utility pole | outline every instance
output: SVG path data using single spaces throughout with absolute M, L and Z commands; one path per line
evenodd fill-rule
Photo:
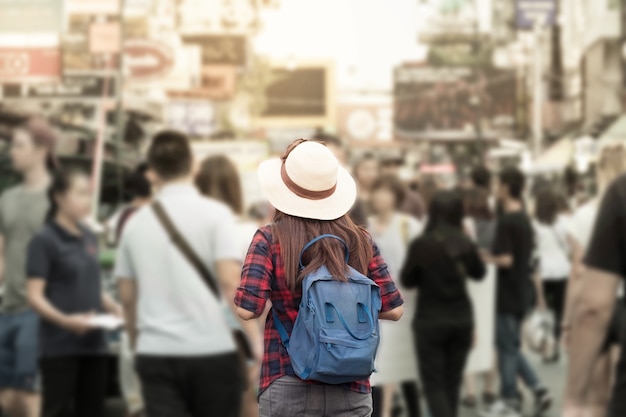
M 534 28 L 534 40 L 533 63 L 533 107 L 532 130 L 532 148 L 534 156 L 537 157 L 541 152 L 543 136 L 543 66 L 542 37 L 543 25 L 539 18 L 535 23 Z
M 120 11 L 119 15 L 120 33 L 120 42 L 119 46 L 117 75 L 116 108 L 115 146 L 116 154 L 115 160 L 116 164 L 116 170 L 118 198 L 118 203 L 123 203 L 124 193 L 122 157 L 126 122 L 124 115 L 123 100 L 124 84 L 124 47 L 125 39 L 124 22 L 125 0 L 120 0 Z

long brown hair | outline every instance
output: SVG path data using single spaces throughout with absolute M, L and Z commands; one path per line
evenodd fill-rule
M 274 242 L 279 244 L 284 265 L 285 276 L 289 289 L 295 293 L 301 284 L 304 276 L 316 270 L 322 266 L 326 266 L 333 277 L 341 281 L 347 281 L 347 269 L 344 258 L 345 252 L 343 245 L 335 239 L 323 239 L 312 246 L 303 256 L 304 270 L 300 271 L 299 266 L 299 258 L 302 248 L 311 240 L 323 234 L 332 234 L 338 236 L 347 243 L 350 253 L 349 265 L 366 276 L 369 263 L 373 255 L 373 250 L 367 233 L 353 222 L 348 215 L 332 221 L 325 221 L 299 218 L 277 211 L 272 225 Z
M 197 174 L 195 180 L 196 185 L 202 194 L 216 199 L 228 205 L 237 214 L 243 214 L 243 200 L 241 183 L 237 169 L 233 163 L 224 155 L 209 156 L 203 161 Z

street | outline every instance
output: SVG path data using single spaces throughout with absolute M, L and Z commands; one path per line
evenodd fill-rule
M 550 389 L 555 401 L 550 411 L 542 415 L 545 417 L 558 417 L 561 408 L 565 377 L 567 372 L 565 360 L 561 360 L 561 362 L 557 364 L 544 365 L 534 354 L 528 354 L 528 358 L 531 362 L 540 376 L 541 379 Z M 479 415 L 480 409 L 472 409 L 462 408 L 459 417 L 474 417 Z M 532 403 L 530 394 L 525 393 L 525 411 L 524 416 L 532 416 Z

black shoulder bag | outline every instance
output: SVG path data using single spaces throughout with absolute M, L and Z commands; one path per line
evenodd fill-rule
M 206 266 L 193 249 L 185 238 L 180 233 L 163 207 L 161 203 L 157 201 L 152 204 L 152 208 L 158 219 L 168 234 L 172 242 L 180 251 L 191 264 L 203 280 L 207 287 L 215 296 L 218 300 L 222 300 L 217 281 Z M 250 343 L 231 310 L 225 313 L 233 315 L 233 320 L 227 320 L 231 329 L 233 338 L 236 343 L 242 369 L 242 376 L 247 382 L 246 369 L 246 361 L 254 358 Z

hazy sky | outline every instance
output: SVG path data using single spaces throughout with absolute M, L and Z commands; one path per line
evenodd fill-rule
M 291 57 L 314 59 L 332 59 L 336 61 L 337 69 L 337 82 L 340 89 L 392 89 L 392 68 L 402 61 L 414 61 L 423 57 L 424 52 L 417 42 L 417 37 L 420 17 L 418 11 L 418 0 L 283 0 L 280 9 L 264 12 L 264 29 L 254 42 L 257 51 L 282 60 Z

